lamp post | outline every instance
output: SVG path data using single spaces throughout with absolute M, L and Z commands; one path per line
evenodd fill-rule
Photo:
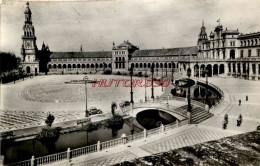
M 85 82 L 85 88 L 86 100 L 86 104 L 85 113 L 85 117 L 88 117 L 89 115 L 89 113 L 87 107 L 87 84 L 88 78 L 86 75 L 83 79 Z
M 133 98 L 133 92 L 132 81 L 133 71 L 133 67 L 131 66 L 130 70 L 129 68 L 130 72 L 131 83 L 131 87 L 130 96 L 131 96 L 130 103 L 134 104 L 132 103 L 134 103 Z
M 166 64 L 166 78 L 167 76 L 167 62 Z
M 160 82 L 163 82 L 163 67 L 162 70 L 162 76 Z M 161 84 L 162 88 L 162 93 L 163 91 L 163 84 Z
M 190 83 L 191 69 L 189 68 L 187 69 L 188 83 L 188 97 L 187 95 L 188 103 L 188 109 L 187 114 L 189 122 L 190 124 L 191 120 L 191 106 L 190 91 Z
M 151 94 L 152 92 L 151 97 L 154 102 L 154 91 L 153 82 L 154 68 L 154 62 L 151 67 L 152 79 L 152 83 Z
M 172 67 L 171 65 L 172 69 L 172 85 L 174 80 L 173 79 L 174 70 L 173 65 L 174 63 L 172 61 Z
M 204 73 L 205 73 L 206 81 L 206 104 L 208 104 L 208 69 L 205 68 Z
M 145 103 L 147 101 L 147 97 L 146 88 L 146 82 L 147 70 L 145 70 Z

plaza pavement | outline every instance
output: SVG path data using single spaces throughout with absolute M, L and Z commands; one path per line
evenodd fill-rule
M 216 115 L 197 125 L 186 125 L 155 136 L 110 148 L 103 151 L 82 156 L 72 159 L 71 162 L 65 161 L 54 163 L 49 165 L 77 165 L 81 166 L 102 165 L 110 165 L 129 160 L 158 153 L 205 142 L 251 131 L 256 130 L 256 127 L 260 125 L 260 112 L 259 108 L 260 98 L 260 82 L 256 81 L 244 80 L 235 78 L 221 77 L 214 78 L 209 78 L 209 82 L 218 86 L 224 91 L 225 95 L 224 102 L 211 112 Z M 226 130 L 222 130 L 222 123 L 225 114 L 229 114 L 229 123 Z M 240 113 L 243 117 L 242 125 L 239 127 L 236 126 L 236 121 Z M 238 100 L 242 99 L 242 105 L 238 107 Z M 249 98 L 249 101 L 245 101 L 246 94 Z
M 58 124 L 65 122 L 74 121 L 78 119 L 84 118 L 85 108 L 85 84 L 66 84 L 63 82 L 68 82 L 72 80 L 82 80 L 85 75 L 51 75 L 45 76 L 45 75 L 25 79 L 24 81 L 20 80 L 15 83 L 1 84 L 0 109 L 0 132 L 9 131 L 16 131 L 22 129 L 27 129 L 39 126 L 44 126 L 48 111 L 55 115 L 55 119 L 54 124 Z M 112 87 L 94 87 L 90 84 L 88 84 L 88 108 L 95 107 L 102 110 L 104 114 L 111 112 L 111 102 L 114 101 L 119 105 L 121 101 L 130 99 L 130 87 L 122 87 L 122 83 L 116 88 L 114 83 Z M 88 75 L 90 80 L 94 80 L 107 79 L 108 82 L 110 79 L 121 80 L 130 78 L 126 76 L 102 75 Z M 144 95 L 145 88 L 136 86 L 138 87 L 133 88 L 135 102 L 144 101 L 145 96 Z M 163 93 L 160 87 L 155 88 L 155 95 L 159 96 Z M 146 88 L 148 99 L 151 95 L 151 88 Z M 135 79 L 141 79 L 143 78 L 133 77 Z M 29 131 L 28 129 L 23 131 Z

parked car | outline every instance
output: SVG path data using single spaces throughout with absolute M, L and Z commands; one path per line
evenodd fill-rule
M 102 114 L 102 111 L 101 110 L 96 108 L 97 107 L 92 107 L 87 111 L 89 111 L 89 115 Z
M 130 105 L 130 102 L 128 101 L 123 101 L 118 105 L 121 107 L 125 107 Z

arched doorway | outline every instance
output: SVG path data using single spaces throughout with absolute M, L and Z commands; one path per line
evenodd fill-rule
M 230 59 L 235 59 L 235 50 L 231 50 L 230 53 Z
M 237 72 L 236 71 L 236 67 L 235 63 L 232 64 L 233 68 L 233 73 Z
M 200 75 L 203 77 L 205 77 L 205 71 L 204 73 L 205 67 L 205 65 L 203 63 L 200 67 L 200 70 L 202 74 Z
M 208 77 L 212 77 L 212 65 L 210 64 L 208 64 L 206 68 L 207 69 L 207 73 Z
M 218 75 L 218 66 L 219 65 L 215 64 L 213 66 L 213 75 Z
M 224 64 L 220 64 L 220 69 L 219 74 L 224 74 L 225 72 L 225 68 Z
M 28 75 L 31 71 L 30 70 L 30 66 L 27 66 L 26 68 L 26 72 Z

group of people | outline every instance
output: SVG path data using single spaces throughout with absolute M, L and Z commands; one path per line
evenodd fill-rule
M 223 129 L 225 129 L 227 128 L 228 120 L 228 116 L 229 115 L 225 114 L 224 119 L 223 123 L 222 121 Z M 237 126 L 239 127 L 241 125 L 242 121 L 242 115 L 240 114 L 237 120 Z

